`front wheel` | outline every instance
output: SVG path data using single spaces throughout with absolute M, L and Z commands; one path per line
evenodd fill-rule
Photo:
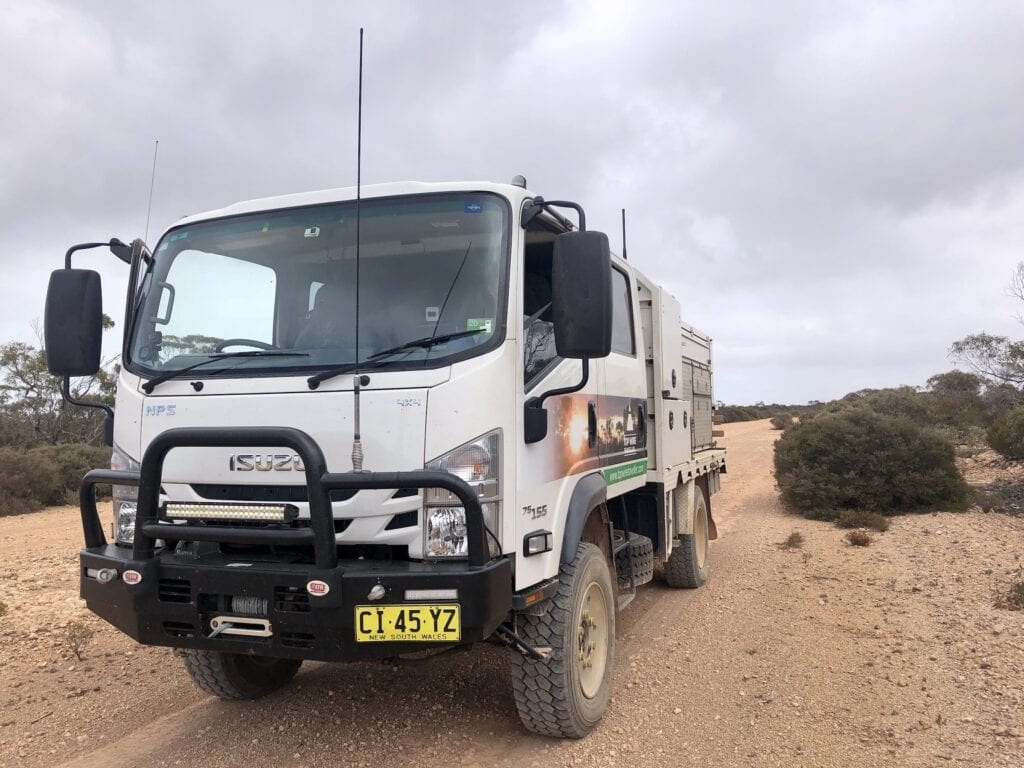
M 520 717 L 526 729 L 542 735 L 566 738 L 581 738 L 594 728 L 604 714 L 610 696 L 615 641 L 615 593 L 607 560 L 601 549 L 590 543 L 580 543 L 573 562 L 561 566 L 559 587 L 544 616 L 519 615 L 519 630 L 525 641 L 535 647 L 551 647 L 551 656 L 545 660 L 536 660 L 513 650 L 512 673 L 515 700 Z
M 186 650 L 180 652 L 186 669 L 195 684 L 200 688 L 223 700 L 255 699 L 266 695 L 284 686 L 294 677 L 302 664 L 301 660 L 285 659 L 201 650 Z

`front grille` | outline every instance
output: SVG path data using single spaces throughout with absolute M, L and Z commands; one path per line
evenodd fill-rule
M 288 647 L 307 649 L 313 648 L 315 643 L 315 637 L 313 634 L 300 632 L 286 632 L 280 634 L 280 640 L 282 645 Z
M 163 602 L 182 603 L 189 603 L 191 600 L 191 585 L 189 580 L 173 578 L 164 578 L 159 580 L 158 587 L 158 599 Z
M 276 587 L 274 594 L 274 606 L 275 610 L 280 612 L 301 613 L 306 613 L 310 612 L 309 594 L 297 587 Z
M 308 491 L 305 485 L 258 485 L 236 484 L 191 484 L 192 490 L 202 498 L 217 501 L 284 502 L 308 502 Z M 331 501 L 347 501 L 356 495 L 357 489 L 339 489 L 330 491 Z
M 395 514 L 385 527 L 385 530 L 392 530 L 417 526 L 418 516 L 417 510 Z

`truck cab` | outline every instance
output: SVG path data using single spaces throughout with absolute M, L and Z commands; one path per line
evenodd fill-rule
M 225 698 L 254 698 L 285 683 L 304 660 L 353 661 L 483 641 L 501 642 L 512 649 L 516 701 L 525 726 L 543 734 L 580 737 L 596 725 L 610 696 L 615 616 L 662 560 L 671 585 L 697 587 L 707 578 L 707 541 L 715 536 L 710 504 L 726 459 L 711 437 L 711 339 L 680 322 L 678 301 L 609 250 L 606 236 L 586 229 L 583 209 L 574 203 L 548 202 L 519 185 L 470 182 L 450 184 L 397 183 L 249 201 L 181 220 L 166 231 L 151 251 L 138 240 L 131 249 L 124 341 L 112 425 L 113 467 L 88 473 L 82 487 L 81 593 L 91 610 L 140 642 L 177 648 L 198 685 Z M 84 376 L 98 365 L 99 275 L 70 265 L 51 277 L 45 316 L 51 372 Z M 113 522 L 109 540 L 99 521 L 93 487 L 113 483 Z M 577 210 L 576 225 L 562 211 Z

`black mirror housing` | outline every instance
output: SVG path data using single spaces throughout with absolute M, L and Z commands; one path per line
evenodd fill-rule
M 50 278 L 45 305 L 44 338 L 49 372 L 59 376 L 87 376 L 95 374 L 100 368 L 102 337 L 102 292 L 100 275 L 97 271 L 78 269 L 61 269 L 53 272 Z
M 612 316 L 611 260 L 608 237 L 603 233 L 594 231 L 574 231 L 558 235 L 554 241 L 552 268 L 552 309 L 556 350 L 561 358 L 602 358 L 608 356 L 611 348 Z

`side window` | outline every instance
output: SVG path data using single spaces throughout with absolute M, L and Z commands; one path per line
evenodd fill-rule
M 531 245 L 526 251 L 524 282 L 523 311 L 524 330 L 523 335 L 525 352 L 524 367 L 524 382 L 527 388 L 541 375 L 559 360 L 555 348 L 551 308 L 551 243 Z
M 612 339 L 611 348 L 612 352 L 628 355 L 635 355 L 635 341 L 632 311 L 632 298 L 628 278 L 623 272 L 613 268 L 612 273 L 613 315 Z

